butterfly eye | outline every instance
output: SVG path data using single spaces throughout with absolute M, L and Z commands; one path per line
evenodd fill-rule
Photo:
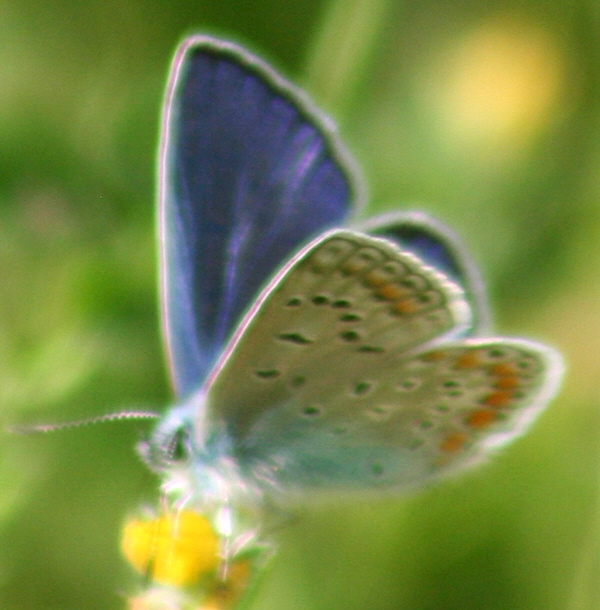
M 182 427 L 176 430 L 173 434 L 167 447 L 167 451 L 165 457 L 168 462 L 173 463 L 181 462 L 187 460 L 190 454 L 190 434 L 187 428 Z
M 156 472 L 161 472 L 171 467 L 175 464 L 183 462 L 188 459 L 192 452 L 190 427 L 181 424 L 176 427 L 168 430 L 157 430 L 151 438 L 138 444 L 138 452 L 142 459 L 150 468 Z

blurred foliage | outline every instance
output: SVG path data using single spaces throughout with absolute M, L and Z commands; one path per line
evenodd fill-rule
M 0 393 L 3 424 L 68 420 L 135 407 L 162 408 L 172 399 L 162 360 L 156 308 L 153 190 L 158 117 L 168 64 L 176 42 L 192 31 L 217 33 L 248 45 L 301 84 L 338 120 L 344 137 L 361 164 L 370 189 L 369 212 L 405 207 L 430 210 L 461 232 L 484 271 L 494 303 L 497 328 L 503 334 L 540 338 L 563 350 L 569 369 L 564 389 L 532 431 L 480 470 L 412 495 L 347 505 L 304 507 L 276 534 L 281 548 L 253 604 L 262 610 L 439 609 L 582 610 L 600 607 L 599 403 L 600 343 L 600 5 L 582 0 L 475 1 L 421 0 L 189 0 L 67 1 L 5 0 L 0 4 Z M 131 421 L 41 435 L 4 435 L 0 457 L 0 606 L 5 610 L 67 610 L 124 608 L 124 597 L 140 583 L 120 558 L 118 539 L 125 515 L 145 500 L 156 501 L 156 482 L 138 461 L 132 448 L 147 426 Z

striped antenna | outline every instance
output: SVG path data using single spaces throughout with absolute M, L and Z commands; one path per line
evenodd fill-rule
M 157 419 L 161 416 L 157 413 L 142 411 L 124 411 L 122 412 L 112 413 L 83 419 L 69 422 L 46 424 L 41 424 L 10 426 L 7 428 L 7 432 L 19 434 L 44 433 L 81 427 L 98 423 L 130 420 Z

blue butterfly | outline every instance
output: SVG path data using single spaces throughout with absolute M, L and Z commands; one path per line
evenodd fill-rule
M 140 449 L 145 460 L 164 477 L 165 489 L 188 505 L 203 508 L 275 498 L 282 501 L 312 490 L 332 493 L 403 489 L 481 461 L 491 450 L 522 433 L 558 390 L 562 367 L 556 351 L 528 340 L 486 336 L 491 322 L 480 274 L 455 235 L 440 223 L 420 213 L 396 213 L 361 222 L 354 213 L 362 204 L 363 190 L 354 165 L 330 122 L 306 96 L 262 61 L 234 44 L 199 35 L 186 39 L 176 53 L 165 101 L 159 168 L 159 235 L 164 337 L 177 401 Z

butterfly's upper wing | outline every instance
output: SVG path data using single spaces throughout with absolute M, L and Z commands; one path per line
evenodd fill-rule
M 531 342 L 503 339 L 442 340 L 458 334 L 469 324 L 469 310 L 460 288 L 410 254 L 402 252 L 386 241 L 345 230 L 326 235 L 303 250 L 276 278 L 242 326 L 207 388 L 207 409 L 199 415 L 197 430 L 225 430 L 234 457 L 248 479 L 275 490 L 399 488 L 469 464 L 482 456 L 487 449 L 519 434 L 554 392 L 560 372 L 553 352 Z
M 164 329 L 173 380 L 179 397 L 184 398 L 201 385 L 239 318 L 276 268 L 303 244 L 324 230 L 344 223 L 352 205 L 360 196 L 350 163 L 329 122 L 299 92 L 258 59 L 232 44 L 201 36 L 186 39 L 176 54 L 166 96 L 159 164 L 159 229 Z
M 448 227 L 439 221 L 421 212 L 394 212 L 375 217 L 360 225 L 360 229 L 374 235 L 386 238 L 394 242 L 402 249 L 409 250 L 428 264 L 441 271 L 461 286 L 472 309 L 472 325 L 470 332 L 476 335 L 482 335 L 488 332 L 491 326 L 491 317 L 484 283 L 481 274 L 458 236 Z

